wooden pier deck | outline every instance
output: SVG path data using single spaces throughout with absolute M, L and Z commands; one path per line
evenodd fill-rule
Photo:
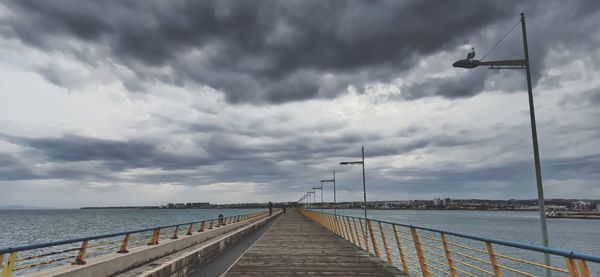
M 305 275 L 318 276 L 322 275 L 333 276 L 351 276 L 355 275 L 370 276 L 406 276 L 399 270 L 389 266 L 375 257 L 369 255 L 349 242 L 343 239 L 294 210 L 289 210 L 287 214 L 283 214 L 256 243 L 249 248 L 224 275 L 232 277 L 237 276 L 276 276 Z

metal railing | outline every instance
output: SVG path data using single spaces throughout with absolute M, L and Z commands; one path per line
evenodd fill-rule
M 338 215 L 302 209 L 304 215 L 369 253 L 410 275 L 427 277 L 434 276 L 545 276 L 549 270 L 553 276 L 591 276 L 590 269 L 588 263 L 600 268 L 600 257 L 560 249 L 550 248 L 487 238 L 385 221 Z M 546 265 L 543 261 L 543 254 L 549 254 L 552 258 L 552 265 Z
M 186 230 L 184 235 L 191 236 L 195 232 L 203 232 L 226 225 L 247 220 L 267 214 L 269 213 L 265 211 L 243 214 L 164 226 L 93 236 L 46 243 L 4 248 L 0 248 L 0 277 L 9 277 L 15 272 L 22 272 L 45 269 L 51 267 L 68 264 L 79 265 L 86 264 L 86 258 L 111 253 L 128 253 L 130 248 L 145 245 L 158 245 L 162 240 L 169 239 L 174 240 L 179 238 L 182 229 Z

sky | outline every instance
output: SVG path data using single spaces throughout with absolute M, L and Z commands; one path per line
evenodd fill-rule
M 401 200 L 438 198 L 529 199 L 537 198 L 525 74 L 523 70 L 460 69 L 450 66 L 474 47 L 477 60 L 523 59 L 522 31 L 518 21 L 522 11 L 526 18 L 545 197 L 600 199 L 600 108 L 600 1 L 545 1 L 354 1 L 281 0 L 241 1 L 157 1 L 7 0 L 0 2 L 0 205 L 56 207 L 151 205 L 179 202 L 235 203 L 296 200 L 336 172 L 338 201 L 358 201 L 363 198 L 360 166 L 341 166 L 338 162 L 359 159 L 364 145 L 368 200 Z M 324 201 L 332 201 L 332 187 L 325 185 Z

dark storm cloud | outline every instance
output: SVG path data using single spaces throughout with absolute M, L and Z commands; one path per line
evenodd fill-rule
M 385 193 L 389 191 L 401 191 L 407 193 L 435 193 L 445 195 L 457 195 L 464 196 L 466 191 L 473 193 L 484 192 L 488 195 L 495 193 L 507 196 L 507 189 L 513 193 L 523 195 L 531 194 L 532 199 L 535 195 L 535 177 L 533 161 L 516 161 L 493 167 L 433 170 L 421 168 L 409 171 L 399 170 L 392 172 L 387 176 L 371 176 L 377 180 L 371 181 L 371 191 Z M 548 159 L 542 160 L 542 169 L 543 179 L 546 183 L 551 180 L 579 180 L 596 181 L 600 176 L 600 155 L 591 155 L 589 156 Z M 396 177 L 415 176 L 409 180 L 403 180 Z
M 229 102 L 270 102 L 277 103 L 319 97 L 333 97 L 352 85 L 362 91 L 364 83 L 390 80 L 411 67 L 420 57 L 446 49 L 453 49 L 473 33 L 491 24 L 516 15 L 511 6 L 501 1 L 406 2 L 398 1 L 179 1 L 168 3 L 158 1 L 82 1 L 66 0 L 49 2 L 43 1 L 22 0 L 3 3 L 12 13 L 2 23 L 9 27 L 3 32 L 43 50 L 63 52 L 91 64 L 107 61 L 125 65 L 136 73 L 139 82 L 156 80 L 178 85 L 193 84 L 207 85 L 224 92 Z M 99 49 L 109 48 L 109 57 L 101 56 L 102 51 L 94 51 L 94 45 Z M 171 72 L 152 73 L 148 68 L 167 69 Z M 88 43 L 81 47 L 72 46 L 72 40 Z M 127 87 L 137 87 L 129 80 L 123 80 Z M 454 92 L 447 97 L 466 94 Z M 46 73 L 51 81 L 57 77 Z M 413 92 L 410 97 L 418 97 L 418 92 Z M 471 94 L 474 88 L 466 88 Z

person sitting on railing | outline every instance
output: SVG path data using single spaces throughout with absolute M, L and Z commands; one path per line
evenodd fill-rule
M 223 220 L 224 218 L 222 214 L 219 214 L 218 219 L 218 226 L 222 226 L 223 224 Z

